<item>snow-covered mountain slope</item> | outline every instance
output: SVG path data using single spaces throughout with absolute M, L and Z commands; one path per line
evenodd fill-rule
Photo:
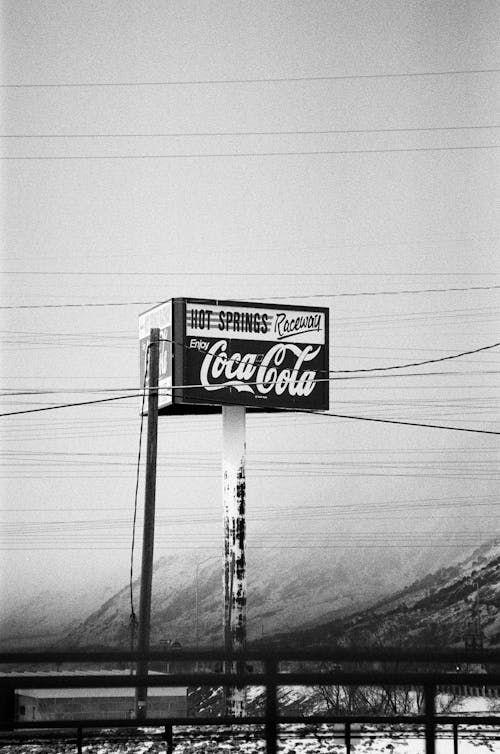
M 369 608 L 356 612 L 349 616 L 330 621 L 322 621 L 310 629 L 283 634 L 279 640 L 288 645 L 294 644 L 302 646 L 327 643 L 405 645 L 463 646 L 466 635 L 482 634 L 485 646 L 495 647 L 500 645 L 500 539 L 495 538 L 476 549 L 456 563 L 436 570 Z
M 42 590 L 37 595 L 24 596 L 20 595 L 17 601 L 9 606 L 4 605 L 0 618 L 0 640 L 3 648 L 15 647 L 20 648 L 40 647 L 52 644 L 87 617 L 96 607 L 116 592 L 111 586 L 81 590 L 77 593 L 69 590 Z
M 249 549 L 247 576 L 248 608 L 248 639 L 253 641 L 295 628 L 311 625 L 359 612 L 404 588 L 418 577 L 422 578 L 428 574 L 430 560 L 443 567 L 451 567 L 457 558 L 456 552 L 444 547 L 427 548 L 425 559 L 418 548 L 352 548 L 348 546 L 320 549 L 313 552 L 294 548 L 270 550 Z M 152 645 L 159 645 L 162 640 L 179 640 L 183 646 L 195 646 L 197 635 L 199 646 L 222 645 L 222 563 L 220 558 L 205 560 L 202 556 L 197 570 L 197 554 L 186 553 L 157 560 L 154 571 L 151 630 Z M 128 586 L 120 591 L 68 634 L 64 643 L 73 646 L 111 646 L 128 648 L 130 644 L 130 594 Z M 196 612 L 196 574 L 198 570 L 198 612 Z M 138 583 L 134 588 L 135 611 L 138 604 Z
M 414 582 L 422 600 L 428 599 L 428 591 L 436 587 L 439 569 L 450 569 L 472 557 L 473 546 L 449 547 L 450 521 L 435 514 L 431 520 L 420 515 L 412 524 L 415 542 L 407 537 L 409 522 L 402 519 L 391 522 L 391 546 L 387 546 L 373 520 L 364 524 L 358 519 L 343 519 L 335 525 L 318 519 L 293 521 L 274 519 L 265 523 L 265 531 L 250 522 L 248 534 L 247 565 L 248 637 L 251 642 L 300 628 L 313 627 L 362 612 L 386 599 L 403 614 L 411 606 L 409 592 L 401 592 Z M 125 571 L 119 589 L 110 582 L 106 588 L 88 583 L 83 591 L 74 589 L 70 592 L 44 590 L 9 607 L 5 603 L 0 622 L 0 640 L 4 646 L 38 646 L 57 642 L 58 646 L 110 646 L 130 648 L 130 592 Z M 175 639 L 187 646 L 207 646 L 222 645 L 222 546 L 220 551 L 178 551 L 155 561 L 152 608 L 152 644 Z M 445 608 L 451 621 L 454 613 L 446 604 L 444 592 L 433 606 L 436 616 Z M 262 538 L 271 526 L 276 545 L 263 547 Z M 138 613 L 139 587 L 137 580 L 134 585 L 134 608 Z M 318 529 L 318 547 L 311 546 L 311 531 Z M 359 545 L 360 534 L 365 530 L 369 533 L 369 542 Z M 492 623 L 487 629 L 493 637 L 500 627 Z M 307 546 L 302 546 L 302 531 L 308 531 Z M 400 532 L 406 545 L 395 544 Z M 433 537 L 425 541 L 431 528 Z M 489 608 L 492 617 L 494 607 L 492 603 Z

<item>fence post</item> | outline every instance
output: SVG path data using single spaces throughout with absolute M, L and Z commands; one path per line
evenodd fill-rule
M 15 689 L 6 687 L 0 689 L 0 721 L 3 730 L 14 730 L 16 701 L 15 703 Z
M 173 726 L 170 724 L 166 724 L 165 727 L 164 737 L 166 742 L 166 754 L 173 754 Z
M 77 727 L 77 750 L 78 754 L 82 754 L 83 738 L 83 732 L 81 727 Z
M 351 723 L 348 721 L 346 721 L 345 724 L 344 736 L 345 740 L 346 754 L 350 754 L 351 750 Z
M 424 687 L 425 711 L 425 737 L 426 745 L 425 750 L 426 754 L 435 754 L 435 736 L 436 730 L 435 707 L 435 686 L 432 684 L 426 684 Z
M 453 725 L 453 746 L 454 754 L 458 754 L 458 723 L 454 722 Z
M 265 662 L 266 678 L 266 707 L 265 726 L 266 754 L 276 754 L 277 750 L 277 662 L 274 660 L 269 660 Z

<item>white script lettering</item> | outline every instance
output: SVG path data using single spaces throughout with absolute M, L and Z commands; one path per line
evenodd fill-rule
M 279 340 L 310 332 L 319 332 L 321 325 L 321 314 L 317 313 L 311 314 L 301 314 L 297 316 L 291 316 L 282 311 L 276 316 L 275 330 Z
M 287 392 L 291 396 L 309 396 L 316 385 L 316 371 L 306 370 L 299 374 L 304 364 L 313 360 L 320 351 L 321 346 L 315 348 L 310 345 L 303 347 L 293 344 L 285 344 L 279 343 L 271 347 L 262 358 L 256 353 L 234 353 L 229 359 L 227 353 L 228 341 L 220 340 L 213 344 L 203 359 L 200 371 L 200 382 L 209 391 L 221 390 L 229 386 L 234 387 L 237 391 L 265 395 L 274 390 L 278 396 Z M 296 359 L 291 368 L 280 369 L 288 353 Z M 226 381 L 222 383 L 214 382 L 222 378 Z

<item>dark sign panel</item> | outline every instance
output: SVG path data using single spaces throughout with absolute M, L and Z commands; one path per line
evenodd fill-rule
M 169 373 L 174 375 L 173 396 L 169 405 L 164 400 L 160 405 L 184 406 L 187 414 L 191 405 L 193 413 L 223 405 L 243 405 L 256 410 L 288 409 L 292 410 L 305 409 L 324 410 L 328 408 L 329 383 L 328 378 L 328 309 L 321 308 L 282 306 L 244 302 L 191 299 L 173 299 L 172 304 L 172 323 L 170 335 L 174 343 L 173 350 L 174 367 Z M 146 338 L 146 328 L 143 324 L 142 335 Z

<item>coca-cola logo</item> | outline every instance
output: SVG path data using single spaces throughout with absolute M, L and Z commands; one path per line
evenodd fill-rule
M 310 396 L 316 384 L 316 370 L 304 369 L 304 365 L 314 360 L 320 351 L 322 346 L 314 347 L 310 345 L 302 346 L 290 343 L 279 343 L 272 346 L 264 355 L 255 353 L 233 353 L 229 358 L 227 352 L 228 344 L 227 340 L 219 340 L 212 345 L 204 357 L 200 370 L 200 382 L 207 391 L 216 391 L 232 386 L 239 392 L 246 392 L 256 395 L 266 395 L 274 391 L 278 396 L 287 393 L 291 396 Z M 283 367 L 287 355 L 294 361 L 288 360 L 289 366 Z

